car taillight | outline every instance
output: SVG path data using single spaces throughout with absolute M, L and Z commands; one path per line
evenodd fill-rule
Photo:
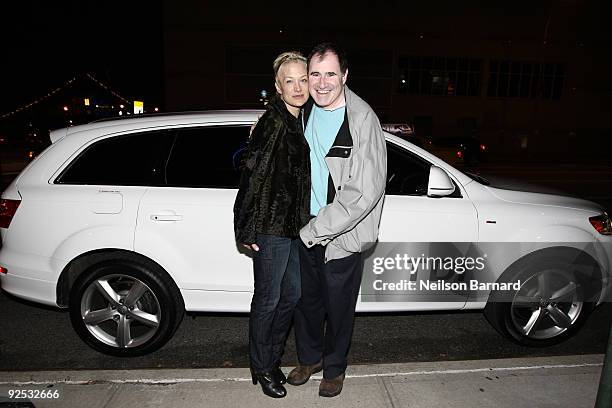
M 12 220 L 13 216 L 14 216 L 21 201 L 20 200 L 0 199 L 0 228 L 8 228 Z
M 598 232 L 603 235 L 612 235 L 612 224 L 610 219 L 607 213 L 598 216 L 590 217 L 589 221 Z
M 1 266 L 0 267 L 0 273 L 5 274 L 7 274 L 8 270 L 5 268 Z

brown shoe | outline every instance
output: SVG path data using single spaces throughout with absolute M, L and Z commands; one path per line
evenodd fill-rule
M 321 361 L 313 365 L 299 365 L 290 372 L 287 378 L 287 383 L 296 386 L 302 385 L 306 383 L 309 379 L 311 375 L 321 371 L 323 367 L 323 363 L 321 359 Z
M 334 397 L 340 394 L 342 390 L 343 386 L 343 382 L 345 377 L 344 373 L 332 379 L 327 379 L 323 378 L 320 384 L 319 389 L 319 396 L 324 397 Z

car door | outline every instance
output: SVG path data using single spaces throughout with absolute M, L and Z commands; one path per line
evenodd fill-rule
M 395 143 L 387 141 L 388 161 L 386 195 L 380 227 L 379 242 L 375 256 L 383 247 L 387 253 L 393 244 L 397 250 L 410 252 L 410 248 L 422 248 L 423 245 L 410 245 L 407 243 L 451 242 L 477 242 L 478 234 L 476 209 L 455 180 L 456 191 L 449 196 L 436 198 L 427 196 L 427 188 L 431 163 L 424 158 Z M 360 310 L 417 310 L 458 309 L 463 307 L 468 294 L 466 290 L 458 296 L 446 297 L 442 296 L 432 297 L 412 296 L 410 291 L 406 291 L 400 296 L 386 292 L 382 294 L 371 285 L 372 279 L 367 275 L 373 272 L 366 267 L 364 271 L 364 275 L 359 306 Z M 441 279 L 453 278 L 451 275 L 442 275 Z M 438 301 L 422 301 L 425 299 L 435 299 Z M 430 279 L 436 279 L 433 272 Z
M 163 129 L 117 135 L 106 135 L 83 147 L 69 163 L 53 180 L 53 184 L 32 191 L 30 220 L 40 227 L 44 234 L 29 234 L 28 239 L 33 247 L 40 248 L 40 255 L 69 260 L 91 251 L 109 248 L 132 250 L 139 203 L 148 186 L 158 182 L 161 167 L 161 154 L 167 150 L 170 137 Z M 50 216 L 54 219 L 53 228 L 48 227 Z
M 238 165 L 240 153 L 246 144 L 249 133 L 249 126 L 206 126 L 177 129 L 175 138 L 165 169 L 165 182 L 163 186 L 148 188 L 141 201 L 135 239 L 135 249 L 155 259 L 172 275 L 183 294 L 187 310 L 247 311 L 253 286 L 251 259 L 247 252 L 235 243 L 233 228 L 233 208 L 239 177 Z

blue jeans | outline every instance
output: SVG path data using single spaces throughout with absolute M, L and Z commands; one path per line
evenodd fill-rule
M 254 277 L 254 292 L 251 304 L 249 327 L 249 343 L 251 368 L 256 373 L 270 372 L 273 368 L 280 365 L 286 339 L 295 307 L 300 297 L 300 283 L 299 240 L 273 235 L 258 234 L 256 242 L 259 247 L 259 251 L 253 253 Z

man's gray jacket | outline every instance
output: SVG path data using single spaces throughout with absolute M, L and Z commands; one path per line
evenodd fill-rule
M 326 245 L 325 258 L 326 262 L 348 256 L 352 253 L 361 252 L 373 245 L 377 240 L 386 184 L 387 157 L 385 139 L 378 118 L 370 106 L 347 87 L 345 87 L 346 112 L 350 134 L 352 139 L 352 146 L 337 146 L 338 137 L 329 152 L 340 149 L 344 154 L 328 154 L 325 158 L 335 190 L 333 201 L 321 209 L 316 217 L 300 230 L 300 237 L 308 248 L 318 244 Z

